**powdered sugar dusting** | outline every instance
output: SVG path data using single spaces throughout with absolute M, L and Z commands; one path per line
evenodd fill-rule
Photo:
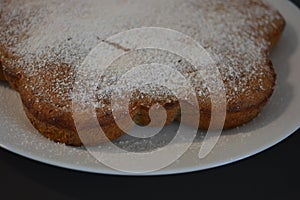
M 9 0 L 3 2 L 3 12 L 1 16 L 0 37 L 0 44 L 7 49 L 9 53 L 16 55 L 19 59 L 6 61 L 6 67 L 12 68 L 21 66 L 27 79 L 22 87 L 26 90 L 34 91 L 33 102 L 46 102 L 65 110 L 69 109 L 70 94 L 76 71 L 88 53 L 102 41 L 114 34 L 134 28 L 143 27 L 163 27 L 178 31 L 190 36 L 197 41 L 209 52 L 217 62 L 220 71 L 225 83 L 228 101 L 233 103 L 241 93 L 251 98 L 251 93 L 254 89 L 249 87 L 251 80 L 258 79 L 263 80 L 268 69 L 261 67 L 266 65 L 270 43 L 267 37 L 278 28 L 275 21 L 281 18 L 276 11 L 257 0 L 246 0 L 242 2 L 238 0 L 145 0 L 89 0 L 83 1 L 79 0 L 67 1 L 53 0 L 49 1 L 29 0 L 23 1 Z M 174 67 L 190 75 L 190 66 L 185 62 L 180 62 L 179 58 L 174 57 Z M 208 97 L 207 88 L 195 79 L 194 83 L 199 96 Z M 107 41 L 108 48 L 119 48 L 118 44 L 113 44 Z M 167 61 L 168 55 L 160 56 L 160 61 Z M 256 90 L 264 91 L 263 82 L 260 87 L 254 86 Z M 107 80 L 116 76 L 112 73 L 108 75 Z M 168 96 L 168 91 L 160 90 Z M 121 68 L 122 62 L 115 69 Z

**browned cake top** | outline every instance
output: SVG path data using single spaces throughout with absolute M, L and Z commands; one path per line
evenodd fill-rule
M 268 58 L 272 43 L 272 37 L 282 29 L 284 23 L 280 14 L 270 6 L 260 0 L 137 0 L 88 0 L 84 1 L 78 0 L 71 1 L 51 0 L 47 1 L 33 0 L 0 0 L 1 15 L 0 22 L 0 54 L 4 63 L 4 68 L 15 73 L 21 73 L 25 78 L 19 88 L 33 95 L 31 101 L 36 103 L 43 102 L 57 106 L 68 112 L 70 105 L 71 91 L 75 76 L 85 58 L 93 48 L 102 41 L 106 42 L 108 48 L 119 48 L 105 39 L 112 35 L 134 28 L 143 27 L 160 27 L 172 29 L 188 35 L 200 43 L 211 55 L 216 62 L 224 81 L 229 104 L 239 104 L 241 95 L 249 101 L 255 101 L 253 92 L 263 93 L 265 89 L 269 91 L 273 80 L 267 77 L 272 74 Z M 177 69 L 188 77 L 197 89 L 198 95 L 204 99 L 208 96 L 207 87 L 197 76 L 196 72 L 192 70 L 190 64 L 185 60 L 165 52 L 159 52 L 155 50 L 139 50 L 132 49 L 131 59 L 149 59 L 166 64 Z M 114 63 L 110 71 L 100 82 L 101 86 L 97 92 L 99 99 L 103 99 L 112 90 L 119 90 L 113 86 L 116 80 L 130 67 L 125 57 Z M 169 91 L 163 88 L 158 89 L 150 86 L 141 92 L 166 99 L 170 96 Z M 147 81 L 147 77 L 153 77 L 140 74 L 141 79 Z M 127 52 L 126 46 L 122 49 Z M 88 78 L 89 72 L 86 72 Z

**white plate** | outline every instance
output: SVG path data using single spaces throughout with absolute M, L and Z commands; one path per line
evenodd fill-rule
M 166 174 L 174 174 L 201 170 L 223 165 L 245 158 L 260 152 L 278 143 L 289 136 L 300 127 L 300 84 L 298 80 L 300 73 L 300 28 L 299 24 L 300 12 L 298 8 L 287 0 L 272 0 L 271 2 L 275 7 L 279 9 L 287 21 L 287 26 L 282 39 L 280 43 L 271 55 L 278 75 L 278 81 L 275 93 L 270 103 L 263 111 L 260 116 L 250 123 L 240 128 L 224 132 L 214 150 L 204 159 L 200 160 L 197 156 L 201 139 L 194 143 L 190 149 L 176 162 L 163 170 L 152 173 L 151 175 Z M 71 169 L 89 172 L 108 174 L 125 174 L 109 168 L 97 162 L 85 149 L 70 147 L 50 141 L 41 136 L 30 124 L 24 114 L 18 94 L 10 89 L 5 84 L 1 84 L 0 89 L 1 94 L 0 99 L 1 103 L 0 108 L 0 146 L 3 148 L 23 156 L 42 162 L 53 165 Z

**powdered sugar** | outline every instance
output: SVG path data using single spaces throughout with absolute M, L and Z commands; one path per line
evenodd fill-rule
M 251 94 L 252 88 L 248 88 L 252 79 L 264 78 L 266 70 L 261 66 L 266 66 L 266 61 L 270 44 L 267 37 L 277 28 L 275 20 L 280 18 L 279 14 L 258 0 L 246 0 L 242 2 L 238 0 L 149 0 L 89 0 L 83 1 L 79 0 L 67 1 L 54 0 L 48 1 L 31 0 L 21 1 L 4 1 L 0 30 L 0 45 L 20 58 L 8 63 L 10 68 L 21 66 L 28 80 L 26 85 L 22 85 L 23 89 L 34 91 L 33 101 L 41 101 L 50 103 L 56 106 L 67 110 L 69 105 L 60 103 L 70 101 L 70 92 L 77 69 L 88 54 L 99 43 L 114 34 L 134 28 L 143 27 L 162 27 L 176 30 L 192 37 L 210 52 L 217 64 L 225 82 L 229 101 L 234 102 L 239 94 Z M 186 62 L 177 62 L 181 59 L 173 56 L 173 66 L 191 76 L 190 70 L 191 66 Z M 200 96 L 207 97 L 208 93 L 206 87 L 195 78 L 194 83 Z M 117 44 L 108 43 L 108 48 L 118 48 Z M 168 56 L 160 56 L 160 61 L 165 62 Z M 121 68 L 123 63 L 119 63 L 116 69 Z M 169 95 L 167 91 L 159 90 L 163 93 Z M 108 75 L 108 80 L 115 72 Z M 128 50 L 125 45 L 124 50 Z M 67 67 L 62 67 L 62 63 Z

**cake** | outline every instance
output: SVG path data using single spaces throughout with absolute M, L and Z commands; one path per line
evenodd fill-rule
M 284 19 L 279 12 L 267 3 L 260 0 L 150 0 L 103 0 L 69 1 L 51 0 L 47 1 L 31 0 L 16 1 L 12 0 L 0 1 L 0 79 L 8 81 L 12 88 L 19 92 L 26 115 L 33 125 L 41 134 L 54 141 L 80 147 L 82 142 L 77 132 L 73 117 L 72 102 L 72 92 L 76 77 L 76 73 L 87 55 L 100 43 L 106 43 L 107 48 L 115 48 L 128 53 L 135 59 L 145 59 L 164 62 L 188 77 L 196 73 L 188 61 L 174 55 L 170 57 L 169 53 L 156 50 L 147 50 L 131 49 L 106 40 L 111 36 L 120 32 L 143 27 L 160 27 L 177 31 L 189 36 L 199 43 L 213 58 L 223 79 L 226 95 L 226 117 L 223 129 L 234 128 L 243 125 L 256 117 L 268 102 L 274 90 L 276 81 L 276 74 L 269 56 L 272 49 L 277 43 L 284 29 L 285 23 Z M 99 84 L 96 100 L 89 99 L 94 102 L 97 118 L 108 139 L 112 140 L 124 135 L 125 131 L 120 129 L 115 119 L 122 122 L 122 115 L 115 117 L 112 112 L 110 94 L 115 88 L 105 86 L 112 86 L 121 75 L 126 67 L 125 58 L 120 58 L 101 79 L 93 80 L 93 84 Z M 153 105 L 159 104 L 165 108 L 167 112 L 166 125 L 176 120 L 180 121 L 181 111 L 178 99 L 164 88 L 151 87 L 141 90 L 135 90 L 129 105 L 129 112 L 135 123 L 143 126 L 150 123 L 149 110 Z M 200 116 L 198 128 L 208 130 L 211 119 L 211 101 L 207 86 L 194 75 L 191 81 L 196 89 L 198 105 Z M 89 119 L 83 119 L 83 126 L 90 130 L 96 127 L 89 127 Z M 133 125 L 125 122 L 128 129 Z M 82 107 L 87 102 L 81 101 Z M 196 117 L 191 114 L 189 119 Z

